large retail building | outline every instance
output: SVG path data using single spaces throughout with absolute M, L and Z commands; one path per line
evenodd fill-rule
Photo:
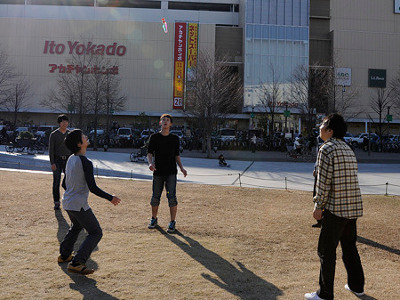
M 54 88 L 58 74 L 77 70 L 67 63 L 74 56 L 96 53 L 112 60 L 116 67 L 112 70 L 121 77 L 121 93 L 128 97 L 123 110 L 113 112 L 113 118 L 121 124 L 130 125 L 135 116 L 146 114 L 155 118 L 165 112 L 172 113 L 182 125 L 185 119 L 185 93 L 179 94 L 176 87 L 182 80 L 193 59 L 199 52 L 204 51 L 214 54 L 227 54 L 229 64 L 242 76 L 244 88 L 242 110 L 230 115 L 227 124 L 242 127 L 259 126 L 257 117 L 265 110 L 259 102 L 260 87 L 273 81 L 270 69 L 274 68 L 282 80 L 283 91 L 276 105 L 277 118 L 275 126 L 277 130 L 301 130 L 301 112 L 289 95 L 291 74 L 300 66 L 314 66 L 332 68 L 341 76 L 337 84 L 336 96 L 338 103 L 350 93 L 354 94 L 353 107 L 349 114 L 354 133 L 365 132 L 366 123 L 376 120 L 377 116 L 371 109 L 370 100 L 385 80 L 386 87 L 400 69 L 400 1 L 386 0 L 331 1 L 321 0 L 223 0 L 211 1 L 95 0 L 0 0 L 0 48 L 5 51 L 18 72 L 28 78 L 32 84 L 29 95 L 29 103 L 20 118 L 20 122 L 32 122 L 36 124 L 54 124 L 55 117 L 59 112 L 43 106 L 42 102 Z M 393 125 L 400 120 L 394 104 L 390 110 Z M 5 120 L 9 118 L 5 107 L 0 107 L 0 118 Z M 284 110 L 290 110 L 290 116 L 284 116 Z

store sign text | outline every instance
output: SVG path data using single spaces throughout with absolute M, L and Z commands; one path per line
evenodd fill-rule
M 58 70 L 58 73 L 71 73 L 75 72 L 77 74 L 81 73 L 86 74 L 101 74 L 118 75 L 119 73 L 119 68 L 118 66 L 114 66 L 109 68 L 105 68 L 104 66 L 101 68 L 97 66 L 90 67 L 90 66 L 68 65 L 58 64 L 60 65 L 54 64 L 49 64 L 49 72 L 52 73 L 56 73 Z
M 99 44 L 95 44 L 91 42 L 83 43 L 78 42 L 80 41 L 67 41 L 67 43 L 57 43 L 54 41 L 45 41 L 43 53 L 46 54 L 56 54 L 60 55 L 65 53 L 66 50 L 68 54 L 85 55 L 92 55 L 125 56 L 127 49 L 125 45 L 119 45 L 115 42 L 109 45 Z

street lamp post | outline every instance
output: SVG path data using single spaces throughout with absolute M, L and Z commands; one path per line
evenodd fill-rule
M 344 94 L 346 90 L 345 89 L 345 85 L 342 85 L 342 107 L 344 104 Z M 334 108 L 335 110 L 336 113 L 336 108 Z
M 287 118 L 288 104 L 286 100 L 285 105 L 285 133 L 287 133 Z
M 392 107 L 388 106 L 387 108 L 388 110 L 387 115 L 388 129 L 388 137 L 390 133 L 390 108 Z

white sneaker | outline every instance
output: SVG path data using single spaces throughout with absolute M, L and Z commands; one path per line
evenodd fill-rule
M 349 291 L 353 293 L 357 296 L 359 297 L 364 296 L 364 292 L 359 293 L 352 291 L 348 285 L 349 284 L 345 284 L 344 288 Z
M 304 296 L 305 299 L 310 300 L 325 300 L 321 298 L 320 298 L 317 293 L 318 292 L 314 292 L 310 293 L 306 293 Z

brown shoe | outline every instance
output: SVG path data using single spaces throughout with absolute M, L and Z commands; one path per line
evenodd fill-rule
M 73 257 L 73 255 L 71 255 L 65 259 L 60 255 L 58 258 L 58 263 L 63 263 L 72 261 Z
M 88 275 L 94 273 L 95 270 L 86 268 L 86 265 L 82 264 L 81 263 L 75 266 L 72 265 L 72 263 L 71 261 L 68 265 L 67 269 L 69 272 L 76 273 L 84 275 Z

